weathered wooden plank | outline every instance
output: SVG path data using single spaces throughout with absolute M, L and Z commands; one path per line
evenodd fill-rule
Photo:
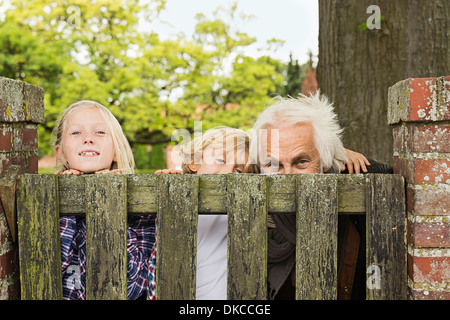
M 398 175 L 379 175 L 371 174 L 366 176 L 368 181 L 367 194 L 366 237 L 366 260 L 368 275 L 366 290 L 366 299 L 371 300 L 403 300 L 407 298 L 406 230 L 405 199 L 405 192 L 404 181 L 402 177 Z
M 157 210 L 156 175 L 150 174 L 127 175 L 128 183 L 128 195 L 127 200 L 128 214 L 154 214 Z M 201 175 L 199 183 L 199 213 L 206 214 L 226 214 L 226 183 L 225 175 Z M 338 211 L 346 214 L 365 213 L 365 193 L 366 183 L 363 175 L 338 175 Z M 270 213 L 295 213 L 295 175 L 272 175 L 268 176 L 270 182 L 268 192 L 269 196 L 268 209 Z M 73 176 L 60 176 L 60 214 L 65 215 L 76 215 L 84 213 L 84 180 Z
M 337 176 L 338 180 L 338 212 L 342 213 L 351 214 L 360 214 L 365 212 L 366 208 L 366 180 L 363 174 L 357 174 L 347 175 L 342 174 Z
M 283 174 L 279 175 L 269 175 L 269 213 L 285 213 L 289 212 L 296 213 L 296 180 L 295 175 L 288 175 Z
M 153 213 L 157 213 L 157 181 L 156 179 L 157 175 L 151 174 L 143 174 L 141 175 L 127 175 L 128 181 L 128 187 L 127 208 L 129 213 L 138 214 Z
M 21 298 L 25 300 L 35 299 L 40 300 L 49 300 L 62 299 L 61 251 L 59 229 L 59 221 L 57 185 L 56 175 L 33 175 L 25 174 L 18 177 L 16 193 L 17 201 L 18 236 L 21 294 Z
M 63 175 L 58 175 L 59 208 L 61 215 L 76 215 L 85 213 L 85 189 L 86 187 L 85 176 Z
M 85 192 L 86 216 L 86 298 L 99 300 L 118 299 L 127 299 L 127 203 L 126 199 L 127 181 L 125 176 L 119 175 L 92 175 L 85 176 L 86 188 Z
M 296 176 L 297 182 L 297 232 L 296 255 L 296 297 L 299 301 L 303 299 L 314 300 L 332 300 L 337 299 L 337 227 L 338 223 L 337 179 L 336 175 L 318 174 L 304 174 Z
M 226 188 L 227 184 L 225 175 L 220 175 L 208 174 L 206 175 L 201 175 L 199 183 L 199 212 L 204 213 L 221 213 L 225 214 L 227 212 L 226 205 L 226 201 L 227 197 Z
M 196 283 L 197 249 L 198 203 L 199 175 L 166 175 L 162 174 L 157 177 L 158 200 L 157 227 L 157 265 L 156 270 L 157 300 L 193 300 L 196 296 Z
M 227 178 L 228 233 L 227 238 L 228 259 L 227 276 L 227 299 L 238 299 L 242 300 L 267 299 L 267 228 L 268 206 L 268 177 L 260 175 L 245 175 L 229 174 Z

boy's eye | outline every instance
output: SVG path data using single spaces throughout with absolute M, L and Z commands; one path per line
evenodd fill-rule
M 277 160 L 273 159 L 269 159 L 267 160 L 266 160 L 264 164 L 263 165 L 263 166 L 268 168 L 271 167 L 279 167 L 279 164 Z

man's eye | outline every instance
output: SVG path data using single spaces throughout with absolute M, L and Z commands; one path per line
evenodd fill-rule
M 297 161 L 297 165 L 300 166 L 304 166 L 308 164 L 309 162 L 308 160 L 304 159 Z

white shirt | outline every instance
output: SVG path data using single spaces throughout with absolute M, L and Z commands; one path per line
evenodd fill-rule
M 225 300 L 227 297 L 227 215 L 210 215 L 204 214 L 198 216 L 197 261 L 196 296 L 196 300 Z

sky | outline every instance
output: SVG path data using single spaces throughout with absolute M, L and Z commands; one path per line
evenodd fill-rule
M 209 18 L 213 18 L 213 12 L 219 5 L 229 9 L 231 4 L 237 1 L 237 9 L 238 13 L 242 12 L 247 15 L 254 15 L 253 18 L 236 26 L 239 30 L 258 40 L 257 44 L 244 53 L 249 56 L 258 57 L 257 47 L 263 47 L 268 39 L 275 38 L 286 42 L 272 57 L 288 63 L 290 54 L 302 64 L 308 61 L 310 50 L 315 57 L 313 61 L 317 61 L 318 47 L 318 0 L 313 0 L 167 0 L 166 8 L 160 15 L 160 20 L 168 22 L 154 24 L 153 28 L 164 38 L 182 31 L 188 36 L 193 33 L 196 22 L 195 15 L 202 12 Z

